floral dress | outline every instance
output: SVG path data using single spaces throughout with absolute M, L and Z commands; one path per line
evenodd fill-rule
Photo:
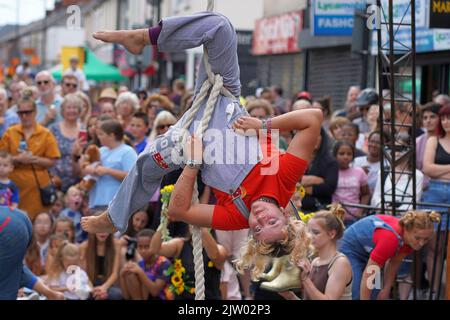
M 64 136 L 61 131 L 59 124 L 53 124 L 49 129 L 55 137 L 57 141 L 59 149 L 61 153 L 61 158 L 56 161 L 56 165 L 50 170 L 51 173 L 57 175 L 61 179 L 62 183 L 61 189 L 65 193 L 69 187 L 79 182 L 79 177 L 73 176 L 72 159 L 71 153 L 72 151 L 72 147 L 76 139 L 71 139 Z

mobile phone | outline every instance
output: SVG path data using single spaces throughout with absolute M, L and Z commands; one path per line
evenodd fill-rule
M 18 152 L 19 150 L 19 152 L 22 151 L 27 151 L 28 147 L 27 149 L 27 142 L 23 139 L 22 139 L 19 144 Z
M 80 130 L 79 133 L 78 138 L 83 140 L 86 141 L 87 139 L 87 131 L 85 130 Z

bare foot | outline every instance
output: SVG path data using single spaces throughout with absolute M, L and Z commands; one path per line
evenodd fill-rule
M 83 217 L 81 220 L 81 225 L 83 229 L 84 230 L 89 233 L 115 233 L 117 230 L 112 224 L 109 219 L 106 211 L 101 214 L 101 215 L 97 216 L 93 216 Z
M 94 38 L 108 43 L 115 43 L 123 45 L 129 52 L 136 55 L 141 54 L 145 46 L 151 44 L 148 29 L 139 29 L 135 30 L 127 30 L 107 31 L 103 31 L 95 32 L 93 35 Z

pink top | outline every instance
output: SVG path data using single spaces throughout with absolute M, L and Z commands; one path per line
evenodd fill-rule
M 353 167 L 344 170 L 340 169 L 338 175 L 338 185 L 332 198 L 332 202 L 338 202 L 347 203 L 360 204 L 360 190 L 361 186 L 368 185 L 368 176 L 362 168 L 358 167 Z M 359 209 L 354 207 L 345 207 L 347 213 L 344 220 L 354 220 L 357 218 L 351 215 L 356 215 Z

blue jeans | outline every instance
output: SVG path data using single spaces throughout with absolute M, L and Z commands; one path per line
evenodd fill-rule
M 121 289 L 117 287 L 111 286 L 107 291 L 108 296 L 107 300 L 124 300 L 123 297 Z M 101 281 L 97 280 L 93 283 L 94 287 L 102 285 L 104 283 Z
M 363 273 L 366 267 L 368 262 L 368 258 L 362 256 L 352 249 L 350 244 L 342 239 L 341 240 L 338 245 L 338 251 L 346 255 L 349 260 L 351 264 L 352 272 L 352 300 L 360 300 L 360 293 L 361 281 Z M 380 290 L 378 289 L 373 289 L 371 295 L 371 300 L 376 300 L 377 297 Z
M 427 190 L 425 190 L 422 196 L 422 202 L 435 203 L 446 204 L 450 204 L 450 182 L 446 182 L 435 180 L 430 180 L 429 185 Z M 420 206 L 421 209 L 433 210 L 439 212 L 445 212 L 449 210 L 441 207 L 430 207 Z M 446 223 L 448 214 L 442 214 L 441 230 L 445 230 Z M 436 231 L 438 225 L 436 223 Z
M 404 258 L 404 259 L 401 264 L 397 273 L 397 277 L 400 278 L 404 278 L 408 277 L 411 273 L 411 269 L 413 260 L 414 258 L 414 254 L 411 254 Z
M 7 207 L 0 207 L 0 300 L 16 300 L 19 288 L 25 286 L 31 289 L 37 281 L 36 277 L 32 274 L 30 270 L 23 265 L 23 260 L 32 236 L 32 225 L 28 217 L 24 212 L 17 210 L 11 210 Z

